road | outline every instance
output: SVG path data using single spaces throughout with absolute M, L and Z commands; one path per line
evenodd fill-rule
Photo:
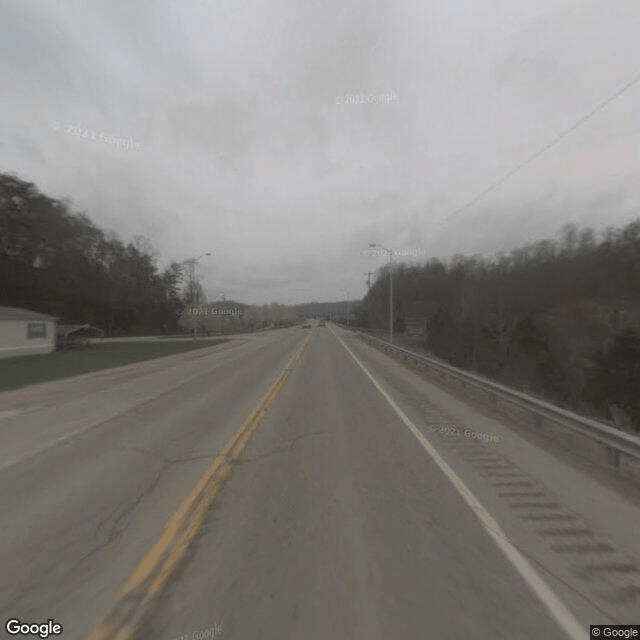
M 640 497 L 635 486 L 616 491 L 605 470 L 590 465 L 578 468 L 519 429 L 431 383 L 343 329 L 331 325 L 309 331 L 299 327 L 244 336 L 214 347 L 0 394 L 0 428 L 4 445 L 0 453 L 1 553 L 0 604 L 3 618 L 39 623 L 51 618 L 64 627 L 64 639 L 106 638 L 104 621 L 121 606 L 123 593 L 189 495 L 212 466 L 232 459 L 219 454 L 250 416 L 258 425 L 250 441 L 218 486 L 213 501 L 198 521 L 193 541 L 144 609 L 135 639 L 172 640 L 179 638 L 319 638 L 557 639 L 588 637 L 589 624 L 640 623 Z

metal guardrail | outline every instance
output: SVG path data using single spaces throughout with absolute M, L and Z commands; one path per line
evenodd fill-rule
M 486 392 L 496 401 L 498 397 L 528 410 L 534 414 L 537 426 L 541 427 L 545 419 L 581 434 L 605 446 L 611 463 L 615 467 L 619 467 L 621 453 L 640 461 L 640 437 L 631 435 L 613 427 L 555 406 L 547 402 L 488 379 L 434 359 L 395 345 L 353 327 L 352 330 L 368 341 L 379 344 L 389 351 L 401 354 L 406 359 L 410 359 L 439 371 L 442 376 L 448 375 L 461 381 L 464 386 L 468 385 Z

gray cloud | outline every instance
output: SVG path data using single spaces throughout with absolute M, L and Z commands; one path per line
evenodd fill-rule
M 637 211 L 640 137 L 636 87 L 493 192 L 456 217 L 452 213 L 571 124 L 638 72 L 637 39 L 640 17 L 632 0 L 593 0 L 578 11 L 571 0 L 457 2 L 453 0 L 390 2 L 288 2 L 277 4 L 239 0 L 143 0 L 135 3 L 11 1 L 0 8 L 5 31 L 0 47 L 4 116 L 0 131 L 3 170 L 16 171 L 54 196 L 68 196 L 102 226 L 115 229 L 127 239 L 138 233 L 147 234 L 160 253 L 162 265 L 210 250 L 214 255 L 200 266 L 204 289 L 212 296 L 228 288 L 238 300 L 257 302 L 340 298 L 340 288 L 360 298 L 366 290 L 364 273 L 384 264 L 384 258 L 361 255 L 371 241 L 399 250 L 423 249 L 427 257 L 503 250 L 552 234 L 569 221 L 600 227 L 624 223 Z M 53 131 L 53 121 L 137 141 L 140 149 L 129 149 Z M 394 93 L 394 100 L 373 103 L 368 97 Z

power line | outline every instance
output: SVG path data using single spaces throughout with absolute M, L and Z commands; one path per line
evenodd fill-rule
M 597 105 L 589 112 L 583 116 L 571 126 L 560 133 L 552 140 L 525 160 L 489 186 L 467 203 L 450 214 L 449 219 L 454 217 L 474 204 L 488 193 L 494 190 L 515 174 L 547 151 L 565 137 L 581 126 L 593 116 L 625 92 L 634 85 L 640 81 L 640 74 L 638 74 L 620 89 Z

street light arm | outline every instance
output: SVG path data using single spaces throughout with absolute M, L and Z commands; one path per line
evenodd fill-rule
M 389 253 L 390 257 L 391 258 L 393 254 L 393 251 L 379 244 L 375 243 L 370 243 L 369 247 L 378 247 Z

